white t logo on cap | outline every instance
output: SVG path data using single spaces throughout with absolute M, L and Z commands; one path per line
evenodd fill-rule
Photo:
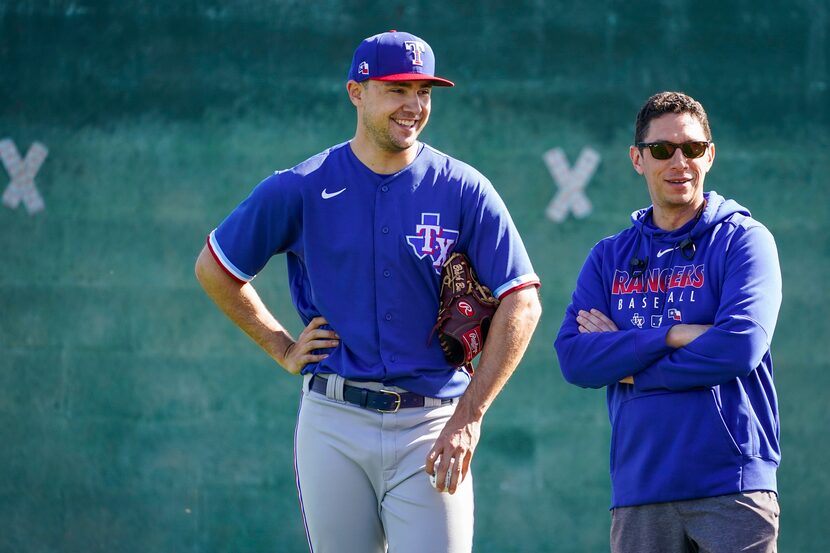
M 418 41 L 405 41 L 404 43 L 406 50 L 413 52 L 413 65 L 423 66 L 423 62 L 421 54 L 425 51 L 425 46 L 422 42 Z

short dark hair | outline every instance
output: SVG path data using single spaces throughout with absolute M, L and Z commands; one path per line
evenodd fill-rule
M 670 113 L 678 114 L 687 113 L 697 118 L 703 128 L 706 140 L 711 141 L 712 137 L 707 115 L 701 103 L 684 93 L 665 91 L 651 96 L 641 108 L 637 116 L 635 130 L 635 144 L 643 142 L 648 130 L 651 121 L 665 114 Z

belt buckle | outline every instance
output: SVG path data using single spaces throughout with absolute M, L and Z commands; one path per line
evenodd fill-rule
M 394 408 L 390 410 L 378 409 L 378 412 L 383 413 L 396 413 L 400 409 L 401 401 L 401 395 L 397 392 L 390 390 L 382 389 L 378 392 L 394 396 L 395 400 Z

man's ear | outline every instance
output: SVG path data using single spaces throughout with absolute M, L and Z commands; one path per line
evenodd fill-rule
M 365 89 L 363 85 L 353 80 L 349 80 L 346 85 L 347 90 L 351 103 L 357 107 L 361 105 Z
M 715 158 L 715 145 L 713 141 L 709 146 L 705 155 L 707 164 L 705 171 L 708 172 L 711 168 L 714 162 Z
M 635 145 L 631 145 L 629 151 L 629 156 L 631 160 L 633 166 L 636 172 L 641 175 L 645 172 L 642 166 L 642 152 Z

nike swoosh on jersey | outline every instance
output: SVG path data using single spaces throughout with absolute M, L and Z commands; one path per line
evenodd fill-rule
M 346 186 L 344 188 L 338 191 L 330 193 L 324 188 L 324 189 L 321 194 L 322 198 L 325 199 L 329 199 L 334 197 L 340 194 L 346 190 Z
M 666 254 L 672 251 L 678 247 L 672 247 L 674 248 L 670 248 L 658 251 L 657 256 L 657 258 L 659 258 Z

